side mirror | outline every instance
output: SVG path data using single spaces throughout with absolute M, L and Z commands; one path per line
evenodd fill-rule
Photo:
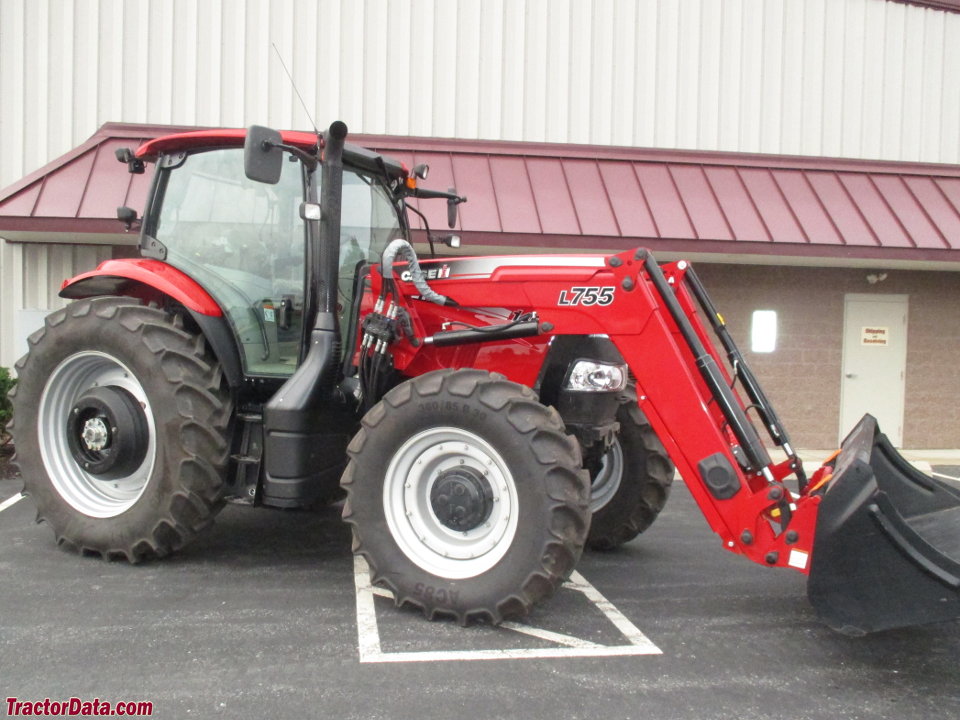
M 251 180 L 271 184 L 278 184 L 282 172 L 283 153 L 279 146 L 283 143 L 279 131 L 261 126 L 253 125 L 248 128 L 244 146 L 244 168 L 246 176 Z
M 456 226 L 458 217 L 458 204 L 462 201 L 459 197 L 451 197 L 447 199 L 447 215 L 448 227 L 453 230 Z M 448 192 L 453 195 L 456 196 L 456 188 L 449 188 Z
M 130 231 L 132 227 L 138 220 L 137 213 L 135 209 L 125 206 L 117 207 L 117 219 L 124 223 L 126 231 Z
M 127 147 L 115 149 L 115 156 L 117 160 L 127 164 L 129 173 L 138 174 L 142 174 L 145 170 L 145 165 L 144 161 L 137 159 L 132 151 Z

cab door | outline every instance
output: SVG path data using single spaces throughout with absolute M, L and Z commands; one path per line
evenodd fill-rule
M 167 162 L 160 182 L 162 207 L 149 229 L 167 250 L 165 261 L 191 276 L 217 300 L 236 334 L 245 376 L 291 376 L 298 364 L 302 335 L 305 288 L 305 229 L 298 210 L 303 198 L 303 174 L 300 162 L 284 162 L 280 181 L 274 186 L 248 180 L 244 174 L 242 148 L 222 148 L 179 156 L 175 162 Z

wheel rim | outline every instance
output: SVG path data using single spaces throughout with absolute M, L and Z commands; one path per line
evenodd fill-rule
M 613 443 L 604 455 L 600 469 L 591 484 L 590 512 L 594 513 L 606 506 L 616 494 L 620 487 L 622 479 L 624 467 L 623 451 L 618 438 L 615 438 Z
M 76 510 L 91 517 L 104 518 L 116 516 L 131 508 L 142 495 L 152 472 L 156 457 L 155 425 L 152 410 L 145 391 L 132 372 L 121 362 L 105 353 L 90 351 L 75 354 L 62 361 L 48 379 L 40 400 L 38 429 L 42 460 L 52 484 L 61 497 Z M 92 396 L 100 388 L 129 398 L 132 405 L 139 406 L 137 422 L 145 423 L 146 447 L 137 448 L 133 459 L 105 473 L 90 473 L 79 463 L 85 454 L 78 452 L 78 444 L 89 456 L 102 452 L 110 442 L 110 430 L 101 419 L 94 417 L 80 424 L 70 420 L 88 395 Z M 129 429 L 112 428 L 117 434 L 118 443 L 121 436 L 126 437 Z
M 519 503 L 514 478 L 502 456 L 487 442 L 473 433 L 455 427 L 438 427 L 423 431 L 406 440 L 392 457 L 386 471 L 383 494 L 384 513 L 391 534 L 404 555 L 423 570 L 447 579 L 464 579 L 476 576 L 494 567 L 508 551 L 517 531 Z M 469 506 L 463 515 L 446 511 L 445 498 L 458 487 L 463 488 Z

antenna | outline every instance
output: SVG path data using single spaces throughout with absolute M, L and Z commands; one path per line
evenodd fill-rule
M 319 137 L 321 134 L 295 83 L 291 73 L 288 69 L 278 48 L 275 41 L 272 46 L 284 71 L 286 74 L 297 97 L 306 114 L 308 119 L 313 127 L 314 131 Z

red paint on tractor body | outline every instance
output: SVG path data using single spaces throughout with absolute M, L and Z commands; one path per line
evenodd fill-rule
M 190 277 L 172 266 L 158 260 L 142 259 L 116 259 L 103 262 L 95 270 L 81 274 L 64 282 L 60 293 L 61 297 L 74 299 L 106 294 L 122 294 L 149 300 L 157 293 L 171 297 L 189 309 L 204 315 L 219 317 L 223 314 L 221 308 L 205 289 Z

